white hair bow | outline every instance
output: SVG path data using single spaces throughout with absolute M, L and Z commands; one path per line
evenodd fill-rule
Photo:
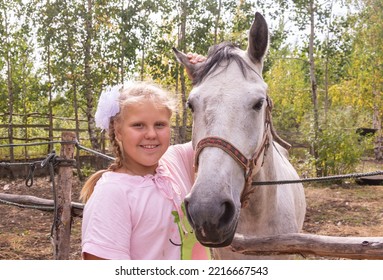
M 110 118 L 114 116 L 119 113 L 120 109 L 119 99 L 120 91 L 124 86 L 120 84 L 115 86 L 106 88 L 106 90 L 101 93 L 95 115 L 95 121 L 97 127 L 102 129 L 108 131 L 109 129 Z

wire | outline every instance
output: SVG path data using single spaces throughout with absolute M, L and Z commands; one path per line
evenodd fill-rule
M 35 146 L 39 145 L 56 144 L 76 144 L 76 141 L 49 141 L 47 142 L 40 142 L 26 143 L 10 144 L 6 144 L 0 145 L 0 148 L 6 147 L 10 147 L 27 146 Z
M 376 171 L 364 173 L 356 173 L 340 175 L 321 177 L 306 178 L 293 180 L 268 181 L 252 182 L 253 187 L 254 186 L 265 185 L 270 185 L 289 184 L 298 183 L 315 182 L 328 181 L 344 179 L 355 178 L 374 176 L 379 175 L 383 175 L 383 170 L 378 170 L 380 171 Z
M 97 155 L 109 160 L 115 160 L 115 158 L 101 153 L 91 149 L 85 147 L 79 144 L 79 142 L 76 142 L 75 144 L 77 148 L 82 149 L 86 151 Z

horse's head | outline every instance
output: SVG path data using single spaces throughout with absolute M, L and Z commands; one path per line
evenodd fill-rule
M 186 197 L 185 202 L 188 218 L 195 231 L 197 238 L 203 245 L 213 247 L 220 247 L 229 245 L 234 237 L 239 217 L 242 202 L 247 192 L 245 188 L 246 182 L 251 172 L 255 173 L 261 164 L 263 157 L 264 148 L 268 139 L 268 119 L 270 103 L 266 93 L 267 87 L 262 78 L 263 59 L 268 47 L 268 31 L 267 24 L 262 15 L 257 12 L 249 33 L 248 49 L 244 51 L 229 43 L 223 43 L 210 48 L 206 62 L 194 65 L 189 63 L 185 55 L 175 50 L 178 60 L 185 66 L 192 77 L 194 86 L 188 100 L 188 105 L 193 112 L 193 144 L 196 150 L 196 165 L 198 165 L 198 174 L 194 185 L 190 194 Z

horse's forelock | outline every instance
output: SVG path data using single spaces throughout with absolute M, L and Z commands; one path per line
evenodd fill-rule
M 233 60 L 237 63 L 241 70 L 243 75 L 246 77 L 247 73 L 247 70 L 251 70 L 251 68 L 241 56 L 237 53 L 238 47 L 232 43 L 228 42 L 224 42 L 217 45 L 213 46 L 209 49 L 208 56 L 206 62 L 196 71 L 195 76 L 193 80 L 193 84 L 196 85 L 200 84 L 206 76 L 207 77 L 210 73 L 212 73 L 217 67 L 221 66 L 221 62 L 226 62 L 225 69 L 229 66 L 229 62 Z

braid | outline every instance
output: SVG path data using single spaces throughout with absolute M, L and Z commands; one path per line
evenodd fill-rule
M 114 123 L 115 119 L 113 116 L 110 121 L 109 130 L 109 137 L 111 144 L 113 153 L 115 156 L 115 161 L 111 163 L 107 170 L 114 171 L 123 166 L 123 161 L 122 163 L 123 156 L 120 145 L 118 143 L 117 139 L 116 139 Z
M 116 117 L 111 117 L 109 125 L 109 138 L 112 146 L 113 152 L 116 156 L 115 159 L 106 170 L 100 170 L 92 175 L 85 183 L 81 191 L 80 195 L 80 199 L 85 203 L 87 202 L 94 190 L 94 188 L 97 182 L 105 172 L 110 171 L 114 171 L 123 166 L 123 161 L 122 163 L 123 156 L 120 145 L 118 143 L 115 134 L 115 129 L 114 124 Z

